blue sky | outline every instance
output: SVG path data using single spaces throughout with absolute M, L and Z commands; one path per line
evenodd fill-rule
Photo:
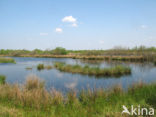
M 0 49 L 27 49 L 31 50 L 36 48 L 43 49 L 52 49 L 58 46 L 65 47 L 63 48 L 76 50 L 79 49 L 107 49 L 112 48 L 116 46 L 131 47 L 142 45 L 151 46 L 156 46 L 156 0 L 0 0 Z

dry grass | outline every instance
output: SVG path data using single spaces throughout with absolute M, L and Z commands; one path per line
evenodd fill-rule
M 14 103 L 19 104 L 25 106 L 33 107 L 38 108 L 42 108 L 47 107 L 52 103 L 51 99 L 52 100 L 51 96 L 47 90 L 45 89 L 44 82 L 39 79 L 38 77 L 31 75 L 32 76 L 28 76 L 28 77 L 25 84 L 22 86 L 17 85 L 19 84 L 15 84 L 13 85 L 7 84 L 0 86 L 0 98 L 5 99 L 7 99 L 11 101 L 14 101 Z

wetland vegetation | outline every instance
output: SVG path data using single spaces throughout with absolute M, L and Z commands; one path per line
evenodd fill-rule
M 5 84 L 6 80 L 6 77 L 4 75 L 0 75 L 0 84 Z
M 83 66 L 85 67 L 78 65 L 72 65 L 59 62 L 56 62 L 54 65 L 56 69 L 57 69 L 64 72 L 77 73 L 86 75 L 101 76 L 113 76 L 118 77 L 123 75 L 127 75 L 131 74 L 131 69 L 129 67 L 121 66 L 123 65 L 118 65 L 114 67 L 108 68 L 90 67 L 87 65 Z
M 141 105 L 140 107 L 147 107 L 156 108 L 156 104 L 155 100 L 156 96 L 155 92 L 156 92 L 156 83 L 146 85 L 142 83 L 135 84 L 130 88 L 124 92 L 121 86 L 116 86 L 108 90 L 100 89 L 101 88 L 92 90 L 90 89 L 80 91 L 78 95 L 74 90 L 69 91 L 67 94 L 63 95 L 62 92 L 53 89 L 48 92 L 45 88 L 45 82 L 41 80 L 36 76 L 28 76 L 28 77 L 23 85 L 15 84 L 4 83 L 0 85 L 0 107 L 1 111 L 0 112 L 0 116 L 5 117 L 15 116 L 18 117 L 29 117 L 36 116 L 43 117 L 47 116 L 54 117 L 67 117 L 65 116 L 72 117 L 85 117 L 104 116 L 119 117 L 124 116 L 122 117 L 127 117 L 127 114 L 121 114 L 122 110 L 122 105 L 126 105 L 129 108 L 132 104 L 135 108 Z
M 48 70 L 54 68 L 50 65 L 38 64 L 37 66 L 37 70 L 41 70 L 46 69 Z
M 20 80 L 23 75 L 24 78 L 27 73 L 36 73 L 40 76 L 45 76 L 44 80 L 39 79 L 37 76 L 29 76 L 26 81 L 22 84 L 18 83 L 6 83 L 6 78 L 2 74 L 0 77 L 0 116 L 5 117 L 13 116 L 20 117 L 29 117 L 36 116 L 43 117 L 47 116 L 56 117 L 66 116 L 73 117 L 84 117 L 105 116 L 118 117 L 123 116 L 127 117 L 127 115 L 121 115 L 122 109 L 123 111 L 122 105 L 127 105 L 130 109 L 130 105 L 145 107 L 151 107 L 156 108 L 156 101 L 155 103 L 156 96 L 155 94 L 156 90 L 156 83 L 151 84 L 137 83 L 130 86 L 132 82 L 136 83 L 138 80 L 136 76 L 143 77 L 139 74 L 145 73 L 144 78 L 145 82 L 148 82 L 149 78 L 154 83 L 154 74 L 155 66 L 146 65 L 153 70 L 150 70 L 144 71 L 140 68 L 147 68 L 146 66 L 141 67 L 136 65 L 131 65 L 131 67 L 126 67 L 120 64 L 111 64 L 111 61 L 121 61 L 140 62 L 149 61 L 155 64 L 156 48 L 123 49 L 101 50 L 66 50 L 62 48 L 58 48 L 53 50 L 45 50 L 45 51 L 36 49 L 32 51 L 24 50 L 0 50 L 0 56 L 14 56 L 14 58 L 18 64 L 13 65 L 6 64 L 5 66 L 1 66 L 1 71 L 2 73 L 6 72 L 7 77 L 9 77 L 9 81 L 15 82 Z M 108 60 L 99 64 L 104 64 L 105 68 L 86 65 L 77 65 L 77 61 L 79 62 L 78 58 L 85 61 L 91 60 L 95 61 L 100 60 Z M 53 87 L 51 82 L 54 82 L 54 87 L 59 89 L 63 89 L 68 88 L 67 92 L 63 92 L 62 90 L 50 89 L 49 87 Z M 75 74 L 85 74 L 80 76 L 76 76 L 71 74 L 63 74 L 58 71 L 69 72 Z M 81 86 L 85 87 L 87 83 L 90 83 L 91 89 L 87 89 L 81 90 Z M 105 90 L 105 87 L 99 88 L 93 88 L 93 83 L 97 83 L 96 85 L 102 86 L 107 85 Z M 75 58 L 77 60 L 72 59 L 57 59 L 52 57 L 65 58 Z M 61 61 L 55 63 L 54 66 L 48 65 L 50 62 L 54 62 L 57 61 Z M 54 68 L 59 69 L 57 70 L 44 71 L 43 69 L 51 69 Z M 50 57 L 48 58 L 27 58 L 24 57 Z M 37 69 L 30 71 L 33 68 L 27 66 L 35 66 Z M 22 75 L 21 76 L 20 77 L 16 71 L 20 71 Z M 104 78 L 102 79 L 95 78 L 98 76 L 102 76 Z M 104 79 L 105 75 L 111 78 L 110 79 Z M 112 78 L 111 80 L 112 75 L 114 77 L 124 76 L 120 78 Z M 88 79 L 90 75 L 96 79 Z M 121 80 L 122 85 L 115 86 L 120 82 Z M 15 73 L 14 77 L 9 75 Z M 129 77 L 123 75 L 129 75 L 134 74 Z M 43 70 L 42 72 L 38 72 L 37 70 Z M 48 84 L 48 88 L 47 90 L 46 83 Z M 130 87 L 127 91 L 125 88 Z M 75 87 L 72 89 L 68 87 Z M 134 72 L 135 69 L 138 72 Z M 112 88 L 109 88 L 110 84 Z
M 16 63 L 14 59 L 12 58 L 0 57 L 0 63 Z
M 7 50 L 1 49 L 0 51 L 0 55 L 3 56 L 8 56 L 25 57 L 43 57 L 60 58 L 66 58 L 81 59 L 98 60 L 110 60 L 127 61 L 138 62 L 151 61 L 155 61 L 156 57 L 156 48 L 154 47 L 152 47 L 148 48 L 144 46 L 139 46 L 141 47 L 135 47 L 131 49 L 127 48 L 120 47 L 116 47 L 112 49 L 106 50 L 66 50 L 65 48 L 59 47 L 56 48 L 52 50 L 42 50 L 36 49 L 31 51 L 29 50 Z

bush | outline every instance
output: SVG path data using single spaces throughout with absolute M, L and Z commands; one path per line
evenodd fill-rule
M 59 55 L 66 55 L 67 53 L 66 49 L 61 47 L 57 47 L 56 49 L 52 50 L 52 54 Z

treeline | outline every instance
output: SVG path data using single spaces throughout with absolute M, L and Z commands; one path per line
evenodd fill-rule
M 82 55 L 143 55 L 148 53 L 149 54 L 156 54 L 156 47 L 148 47 L 150 48 L 143 46 L 138 46 L 140 47 L 135 47 L 131 49 L 129 48 L 120 47 L 116 47 L 112 49 L 106 50 L 84 50 L 76 51 L 76 53 L 78 53 Z
M 0 51 L 0 55 L 8 55 L 13 56 L 28 55 L 36 55 L 34 54 L 41 55 L 47 54 L 60 55 L 65 55 L 69 52 L 64 48 L 60 47 L 58 47 L 52 50 L 45 50 L 35 49 L 31 51 L 29 50 L 23 50 L 25 49 L 21 50 L 16 50 L 6 49 L 8 50 L 1 49 Z
M 6 49 L 8 50 L 1 49 L 0 51 L 0 55 L 16 56 L 25 55 L 84 55 L 88 56 L 93 55 L 105 56 L 107 55 L 111 56 L 115 55 L 120 56 L 118 55 L 123 56 L 128 56 L 133 55 L 138 56 L 142 55 L 143 56 L 148 56 L 148 57 L 152 56 L 156 56 L 156 47 L 152 47 L 148 48 L 144 46 L 139 46 L 141 47 L 135 47 L 131 49 L 127 48 L 120 47 L 116 47 L 112 49 L 106 50 L 66 50 L 65 48 L 59 47 L 56 48 L 52 50 L 45 50 L 35 49 L 31 51 L 29 50 L 14 50 Z

